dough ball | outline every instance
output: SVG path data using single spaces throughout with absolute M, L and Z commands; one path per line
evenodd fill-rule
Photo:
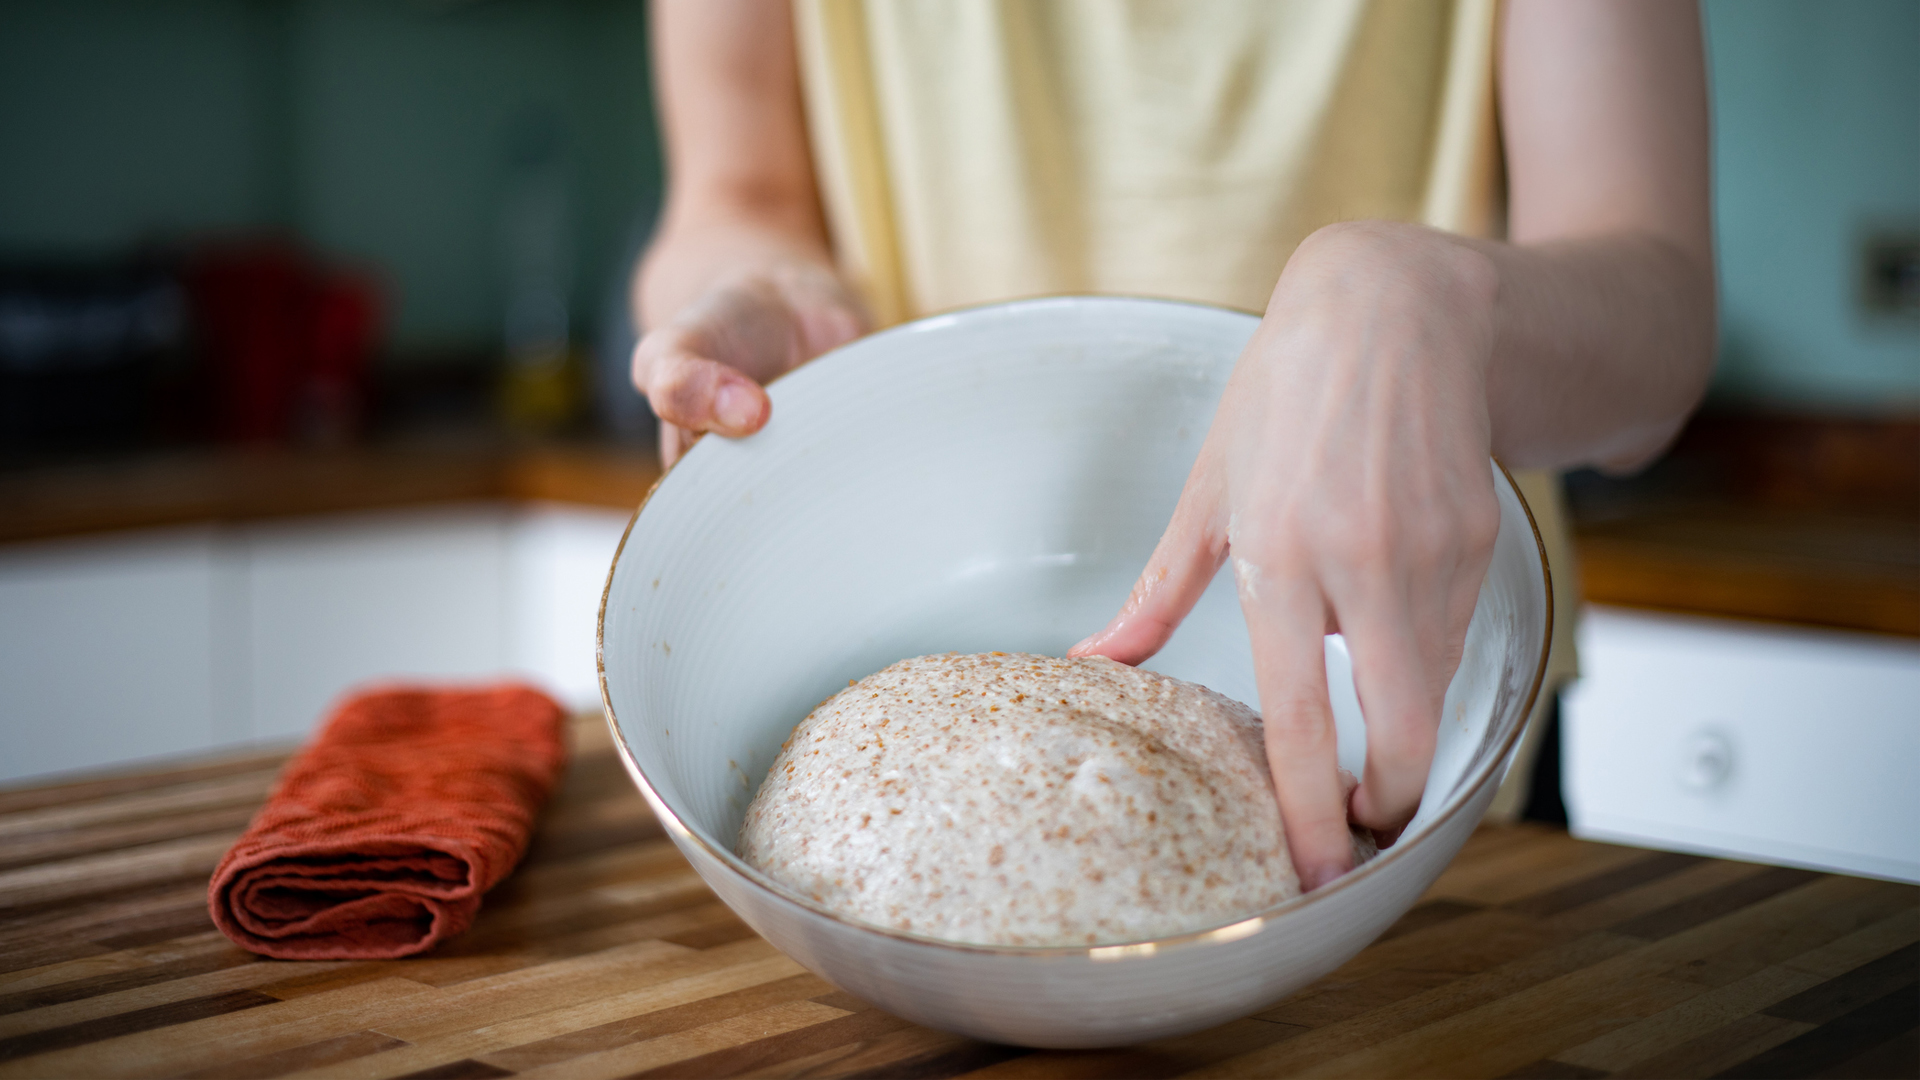
M 795 729 L 749 807 L 736 850 L 748 864 L 843 915 L 878 926 L 966 943 L 1031 946 L 1095 945 L 1157 938 L 1227 924 L 1299 894 L 1265 760 L 1260 719 L 1247 707 L 1201 686 L 1095 657 L 1068 660 L 1024 653 L 923 656 L 896 663 L 826 700 Z

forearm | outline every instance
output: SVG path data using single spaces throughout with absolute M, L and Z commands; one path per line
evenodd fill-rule
M 1708 109 L 1700 27 L 1696 5 L 1668 0 L 1512 0 L 1506 5 L 1497 84 L 1509 182 L 1509 244 L 1470 241 L 1498 266 L 1496 342 L 1486 376 L 1494 452 L 1511 466 L 1562 468 L 1589 465 L 1629 471 L 1661 452 L 1703 393 L 1714 357 L 1715 315 Z
M 635 310 L 644 328 L 662 327 L 715 286 L 738 278 L 796 267 L 810 273 L 831 268 L 831 257 L 806 140 L 788 0 L 659 0 L 652 6 L 654 62 L 668 162 L 667 199 L 657 236 L 633 278 Z
M 1662 451 L 1698 402 L 1711 369 L 1714 331 L 1713 287 L 1708 268 L 1682 246 L 1626 231 L 1521 245 L 1467 238 L 1406 222 L 1362 221 L 1335 224 L 1317 231 L 1296 249 L 1269 302 L 1266 320 L 1275 334 L 1306 337 L 1316 352 L 1338 353 L 1322 339 L 1359 331 L 1373 344 L 1344 352 L 1351 379 L 1378 385 L 1378 399 L 1423 402 L 1426 419 L 1444 425 L 1430 434 L 1479 428 L 1482 445 L 1511 467 L 1634 469 Z
M 1525 245 L 1463 240 L 1490 258 L 1498 271 L 1495 344 L 1485 377 L 1494 453 L 1510 466 L 1522 468 L 1598 467 L 1626 471 L 1643 466 L 1666 447 L 1703 395 L 1712 367 L 1716 324 L 1713 272 L 1682 246 L 1651 235 L 1624 233 Z

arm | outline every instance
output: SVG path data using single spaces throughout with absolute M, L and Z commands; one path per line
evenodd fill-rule
M 1716 329 L 1707 96 L 1701 31 L 1696 5 L 1655 0 L 1512 0 L 1503 29 L 1500 97 L 1510 179 L 1510 244 L 1477 245 L 1494 259 L 1501 275 L 1500 331 L 1487 384 L 1496 453 L 1511 466 L 1564 468 L 1591 465 L 1629 470 L 1648 464 L 1672 440 L 1704 392 L 1712 365 Z
M 1137 664 L 1163 645 L 1223 563 L 1231 558 L 1250 635 L 1271 763 L 1291 853 L 1309 889 L 1349 868 L 1348 818 L 1391 840 L 1416 811 L 1432 756 L 1441 702 L 1457 664 L 1499 523 L 1487 454 L 1524 466 L 1639 466 L 1665 447 L 1703 391 L 1710 368 L 1714 324 L 1703 61 L 1695 7 L 1666 0 L 1512 0 L 1503 30 L 1502 90 L 1512 191 L 1512 240 L 1479 241 L 1394 222 L 1330 225 L 1299 245 L 1276 285 L 1265 316 L 1239 361 L 1173 518 L 1126 606 L 1106 628 L 1074 649 Z M 1320 641 L 1335 628 L 1347 637 L 1369 735 L 1365 775 L 1351 793 L 1338 774 Z
M 835 275 L 805 138 L 790 10 L 785 0 L 658 0 L 653 7 L 654 62 L 668 159 L 668 192 L 661 225 L 635 276 L 633 298 L 638 323 L 645 331 L 634 356 L 633 378 L 660 416 L 663 463 L 671 464 L 694 433 L 712 430 L 737 437 L 763 427 L 772 406 L 759 384 L 861 333 L 865 316 Z

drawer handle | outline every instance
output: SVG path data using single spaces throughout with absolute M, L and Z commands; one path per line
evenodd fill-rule
M 1720 732 L 1708 730 L 1695 733 L 1686 744 L 1680 774 L 1681 786 L 1693 791 L 1704 792 L 1723 786 L 1731 775 L 1734 764 L 1733 746 L 1728 738 Z

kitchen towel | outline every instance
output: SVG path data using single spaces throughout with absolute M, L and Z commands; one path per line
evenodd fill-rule
M 564 712 L 551 698 L 526 685 L 506 684 L 462 689 L 391 686 L 367 691 L 344 700 L 316 738 L 288 764 L 266 804 L 218 866 L 210 883 L 209 904 L 214 922 L 232 941 L 256 953 L 280 959 L 392 959 L 420 953 L 469 927 L 485 892 L 509 873 L 525 852 L 538 811 L 551 793 L 565 761 Z

